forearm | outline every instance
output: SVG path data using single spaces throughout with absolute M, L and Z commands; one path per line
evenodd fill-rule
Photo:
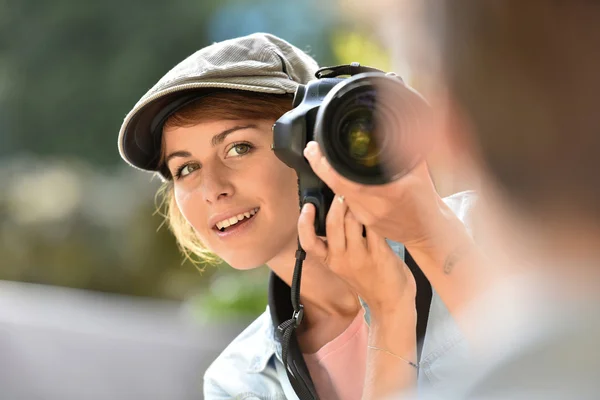
M 472 238 L 464 225 L 446 205 L 440 200 L 440 212 L 436 221 L 432 223 L 432 234 L 425 243 L 407 244 L 407 249 L 417 264 L 426 276 L 452 315 L 456 315 L 468 304 L 491 285 L 493 270 L 487 266 L 488 262 Z
M 410 363 L 416 363 L 416 314 L 413 303 L 407 303 L 406 312 L 385 313 L 381 317 L 373 315 L 370 328 L 366 373 L 362 399 L 366 400 L 381 399 L 415 387 L 417 379 L 417 368 Z

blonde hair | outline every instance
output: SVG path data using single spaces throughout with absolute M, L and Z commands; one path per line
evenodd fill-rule
M 292 108 L 292 96 L 225 90 L 227 91 L 217 91 L 201 98 L 177 111 L 167 119 L 162 130 L 180 127 L 190 127 L 206 121 L 225 120 L 276 120 Z M 192 225 L 183 216 L 176 202 L 172 177 L 165 164 L 165 143 L 163 134 L 160 164 L 160 169 L 167 180 L 158 191 L 156 198 L 159 202 L 157 206 L 157 213 L 162 215 L 176 239 L 179 247 L 186 259 L 190 261 L 197 266 L 204 264 L 214 265 L 220 262 L 220 258 L 205 247 L 201 241 Z

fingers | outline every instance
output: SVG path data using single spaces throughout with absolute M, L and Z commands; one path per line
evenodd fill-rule
M 370 225 L 374 221 L 373 210 L 378 208 L 373 206 L 378 200 L 378 196 L 373 197 L 371 194 L 375 188 L 365 186 L 349 180 L 343 177 L 334 170 L 323 155 L 317 142 L 309 142 L 304 150 L 304 154 L 315 173 L 336 193 L 343 194 L 346 198 L 347 203 L 352 210 L 356 219 L 365 225 Z
M 327 246 L 321 238 L 316 235 L 314 224 L 316 210 L 313 204 L 308 203 L 303 206 L 298 222 L 298 233 L 300 242 L 303 248 L 306 252 L 322 259 L 326 259 L 328 253 Z
M 304 154 L 314 172 L 336 193 L 340 193 L 346 195 L 357 191 L 360 189 L 360 185 L 342 177 L 329 164 L 321 152 L 319 146 L 316 142 L 309 142 L 304 150 Z
M 348 208 L 345 202 L 341 196 L 335 196 L 327 215 L 326 220 L 326 225 L 328 250 L 333 254 L 342 254 L 346 249 L 346 237 L 345 216 L 348 210 Z
M 351 210 L 348 210 L 345 216 L 346 241 L 348 250 L 355 251 L 363 249 L 366 249 L 367 245 L 366 240 L 362 235 L 363 231 L 363 226 L 356 218 Z
M 373 220 L 373 212 L 367 208 L 366 208 L 355 198 L 347 199 L 345 200 L 349 208 L 352 212 L 354 218 L 363 225 L 369 225 Z
M 384 237 L 378 234 L 372 229 L 366 229 L 366 239 L 367 245 L 369 252 L 373 253 L 374 252 L 378 252 L 384 249 L 389 246 Z

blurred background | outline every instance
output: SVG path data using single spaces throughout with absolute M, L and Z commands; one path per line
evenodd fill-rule
M 0 360 L 0 389 L 3 399 L 22 398 L 68 399 L 73 398 L 198 398 L 205 367 L 246 324 L 264 310 L 266 302 L 267 269 L 239 272 L 224 265 L 196 266 L 184 260 L 156 208 L 157 179 L 123 165 L 115 144 L 121 122 L 134 103 L 169 69 L 196 50 L 217 41 L 260 31 L 276 34 L 310 53 L 322 66 L 356 61 L 386 70 L 394 67 L 410 81 L 419 81 L 397 54 L 390 53 L 381 37 L 389 33 L 386 23 L 373 30 L 367 17 L 361 26 L 354 16 L 365 11 L 351 1 L 336 2 L 259 0 L 245 1 L 205 0 L 201 1 L 107 0 L 101 2 L 61 0 L 51 2 L 0 0 Z

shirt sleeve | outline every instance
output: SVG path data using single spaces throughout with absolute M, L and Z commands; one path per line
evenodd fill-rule
M 209 378 L 204 378 L 203 393 L 204 400 L 227 400 L 234 398 L 226 392 L 213 380 Z

